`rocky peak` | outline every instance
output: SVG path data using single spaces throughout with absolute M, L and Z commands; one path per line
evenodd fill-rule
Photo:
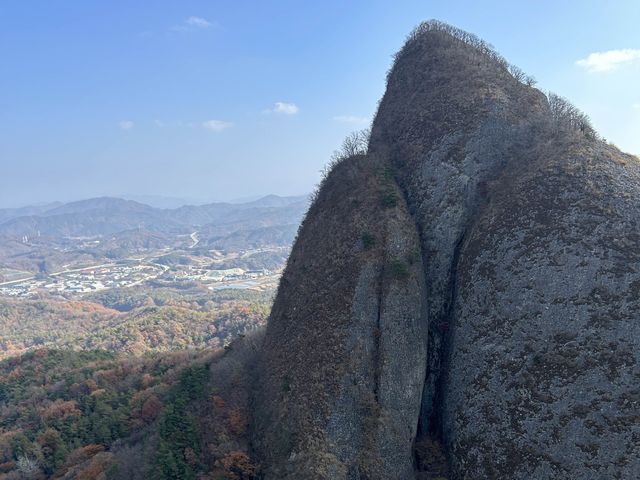
M 640 275 L 638 271 L 640 174 L 638 160 L 600 141 L 585 116 L 560 97 L 546 96 L 533 86 L 534 82 L 475 36 L 435 21 L 420 24 L 397 55 L 372 130 L 367 154 L 341 160 L 326 179 L 302 226 L 280 286 L 267 331 L 263 355 L 263 373 L 257 394 L 256 450 L 265 463 L 267 478 L 370 479 L 430 478 L 436 474 L 452 478 L 554 479 L 559 478 L 633 478 L 640 469 L 639 367 L 640 343 Z

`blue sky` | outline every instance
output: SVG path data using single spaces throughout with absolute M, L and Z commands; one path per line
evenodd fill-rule
M 202 0 L 165 1 L 115 0 L 1 0 L 0 13 L 0 208 L 56 200 L 70 200 L 101 195 L 163 195 L 205 200 L 223 200 L 269 193 L 284 194 L 308 193 L 319 179 L 319 171 L 347 133 L 365 127 L 374 113 L 393 54 L 401 45 L 406 35 L 418 22 L 435 17 L 482 36 L 509 60 L 537 78 L 540 88 L 565 96 L 587 113 L 603 136 L 628 152 L 640 154 L 640 29 L 640 1 L 522 1 L 224 1 Z

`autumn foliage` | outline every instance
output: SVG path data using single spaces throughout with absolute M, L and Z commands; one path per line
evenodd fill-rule
M 223 467 L 226 478 L 230 480 L 250 480 L 254 479 L 257 473 L 257 469 L 251 462 L 247 454 L 241 451 L 233 451 L 224 457 L 221 462 Z
M 210 478 L 253 479 L 259 470 L 248 455 L 249 395 L 252 367 L 249 361 L 255 350 L 250 337 L 234 342 L 226 349 L 206 352 L 184 351 L 139 357 L 103 351 L 63 351 L 43 349 L 0 361 L 0 480 L 21 479 L 19 471 L 23 464 L 34 470 L 33 478 L 59 478 L 125 480 L 152 478 L 160 480 Z

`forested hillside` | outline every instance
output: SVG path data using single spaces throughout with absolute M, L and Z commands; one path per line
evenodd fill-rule
M 269 293 L 250 291 L 230 291 L 197 295 L 186 292 L 182 295 L 172 291 L 159 289 L 128 290 L 124 289 L 98 293 L 85 299 L 71 300 L 46 298 L 35 300 L 22 300 L 0 299 L 0 359 L 19 354 L 31 349 L 44 347 L 83 350 L 103 349 L 111 351 L 140 355 L 150 352 L 172 351 L 187 349 L 220 348 L 237 336 L 251 331 L 265 324 L 270 309 L 271 297 Z
M 0 479 L 9 480 L 25 479 L 126 480 L 156 479 L 160 480 L 205 478 L 234 480 L 252 478 L 257 471 L 248 453 L 247 427 L 249 419 L 248 390 L 251 379 L 256 339 L 251 336 L 235 342 L 223 349 L 213 349 L 199 353 L 191 351 L 134 356 L 99 350 L 78 352 L 43 349 L 0 362 Z

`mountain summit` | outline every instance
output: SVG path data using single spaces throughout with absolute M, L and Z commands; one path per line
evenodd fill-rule
M 586 117 L 562 98 L 537 91 L 533 81 L 477 37 L 432 20 L 418 26 L 397 55 L 371 133 L 367 151 L 342 158 L 327 175 L 303 223 L 281 282 L 267 329 L 261 364 L 263 369 L 256 396 L 254 444 L 268 479 L 402 479 L 446 477 L 452 479 L 555 479 L 635 478 L 640 470 L 640 269 L 640 162 L 598 138 Z

